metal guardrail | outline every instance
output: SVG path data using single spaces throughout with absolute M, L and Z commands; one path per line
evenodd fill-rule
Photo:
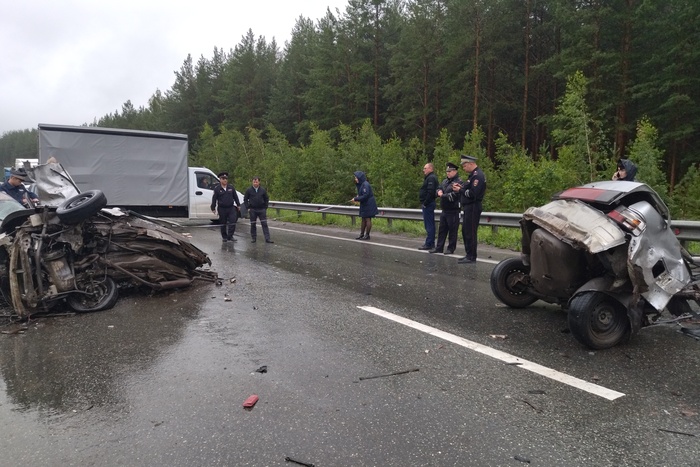
M 275 209 L 279 218 L 281 210 L 296 211 L 299 216 L 303 212 L 313 212 L 320 213 L 324 219 L 327 214 L 333 214 L 350 216 L 354 226 L 358 215 L 358 206 L 349 206 L 299 203 L 275 201 L 270 201 L 269 208 Z M 490 225 L 495 231 L 500 227 L 519 228 L 522 215 L 513 213 L 483 212 L 481 216 L 480 225 Z M 678 220 L 672 220 L 671 225 L 678 239 L 683 243 L 691 241 L 700 241 L 700 221 Z M 423 221 L 422 211 L 418 209 L 392 208 L 380 207 L 378 217 L 386 219 L 390 226 L 393 219 Z M 439 221 L 441 210 L 435 210 L 436 221 Z

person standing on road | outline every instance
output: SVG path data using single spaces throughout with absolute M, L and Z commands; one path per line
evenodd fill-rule
M 359 240 L 370 240 L 370 234 L 372 226 L 372 218 L 376 217 L 379 213 L 375 198 L 371 186 L 367 180 L 365 173 L 361 171 L 354 172 L 357 195 L 349 201 L 355 203 L 359 203 L 359 214 L 362 219 L 360 236 L 355 239 Z
M 426 163 L 423 168 L 424 180 L 419 192 L 419 198 L 421 205 L 424 225 L 426 232 L 426 239 L 423 244 L 417 249 L 422 250 L 430 250 L 434 248 L 435 242 L 435 221 L 436 193 L 438 185 L 438 180 L 434 172 L 434 167 L 433 163 Z
M 250 218 L 250 222 L 251 242 L 255 244 L 257 235 L 256 222 L 259 217 L 263 233 L 266 243 L 274 243 L 270 238 L 269 228 L 267 222 L 266 212 L 269 204 L 269 198 L 268 194 L 264 188 L 260 186 L 260 180 L 257 176 L 252 178 L 252 186 L 247 189 L 244 195 L 244 204 L 248 210 Z
M 430 250 L 429 253 L 443 253 L 445 240 L 448 239 L 447 249 L 444 253 L 448 255 L 454 253 L 456 248 L 459 225 L 460 201 L 460 195 L 452 188 L 456 184 L 460 185 L 463 183 L 458 174 L 458 166 L 448 161 L 446 168 L 446 173 L 447 177 L 441 183 L 436 195 L 440 198 L 441 210 L 437 243 L 436 247 Z
M 216 213 L 218 209 L 219 222 L 221 226 L 221 234 L 223 242 L 232 241 L 237 241 L 233 237 L 235 232 L 238 213 L 240 210 L 240 201 L 234 186 L 228 183 L 228 172 L 220 172 L 218 176 L 220 183 L 214 187 L 211 205 L 211 211 Z
M 466 252 L 466 256 L 458 260 L 458 263 L 475 263 L 477 258 L 477 232 L 482 210 L 482 203 L 486 189 L 486 180 L 484 174 L 478 167 L 476 163 L 477 157 L 469 155 L 461 155 L 461 162 L 462 168 L 470 175 L 466 182 L 453 184 L 453 189 L 459 193 L 463 212 L 462 229 L 462 235 Z
M 7 193 L 10 196 L 26 208 L 30 208 L 34 205 L 39 203 L 39 199 L 36 194 L 26 189 L 23 182 L 28 180 L 28 174 L 23 168 L 11 169 L 9 179 L 0 185 L 0 191 Z

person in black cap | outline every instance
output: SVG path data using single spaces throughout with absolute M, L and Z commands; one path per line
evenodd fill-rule
M 9 179 L 0 186 L 0 191 L 5 192 L 22 205 L 27 208 L 30 208 L 34 205 L 39 203 L 39 199 L 37 195 L 24 187 L 23 182 L 28 180 L 28 175 L 23 168 L 11 169 Z
M 441 208 L 437 245 L 428 252 L 433 253 L 443 253 L 445 241 L 448 238 L 448 245 L 445 254 L 453 254 L 456 248 L 457 236 L 459 227 L 460 195 L 453 190 L 453 185 L 463 183 L 458 174 L 458 167 L 449 161 L 446 166 L 446 173 L 447 177 L 443 180 L 437 191 L 437 195 L 440 200 Z
M 477 157 L 469 155 L 461 155 L 461 163 L 463 170 L 470 174 L 467 181 L 453 185 L 453 190 L 457 191 L 461 196 L 461 203 L 463 212 L 462 229 L 462 235 L 466 252 L 466 256 L 458 260 L 459 263 L 472 263 L 476 262 L 477 256 L 477 232 L 482 210 L 482 203 L 486 188 L 486 180 L 484 174 L 478 167 L 476 163 Z
M 421 250 L 429 250 L 435 247 L 435 219 L 436 193 L 438 185 L 438 180 L 434 172 L 434 165 L 431 163 L 426 163 L 423 168 L 424 176 L 424 180 L 419 192 L 419 200 L 421 204 L 424 226 L 426 233 L 426 238 L 422 246 L 417 249 Z
M 240 211 L 240 201 L 234 186 L 228 183 L 228 172 L 222 172 L 217 175 L 221 183 L 214 187 L 211 205 L 212 212 L 218 212 L 221 229 L 221 234 L 223 242 L 232 241 L 236 241 L 233 237 L 235 232 L 238 212 Z

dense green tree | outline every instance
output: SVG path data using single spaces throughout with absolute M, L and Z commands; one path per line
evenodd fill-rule
M 313 53 L 318 37 L 312 20 L 299 16 L 293 30 L 290 41 L 286 44 L 283 58 L 279 64 L 279 72 L 275 83 L 273 87 L 267 119 L 279 131 L 283 133 L 288 141 L 297 141 L 299 135 L 297 126 L 307 119 L 307 109 L 303 98 L 310 86 L 309 74 L 311 69 Z M 303 136 L 301 141 L 307 141 Z
M 700 216 L 691 201 L 675 196 L 676 183 L 685 197 L 694 193 L 700 154 L 700 47 L 700 3 L 687 0 L 368 0 L 349 0 L 344 11 L 327 12 L 318 22 L 300 17 L 284 50 L 249 31 L 228 54 L 215 47 L 212 58 L 186 59 L 169 90 L 156 90 L 146 106 L 135 107 L 129 99 L 119 109 L 93 121 L 92 125 L 185 133 L 189 136 L 192 158 L 217 170 L 235 171 L 237 177 L 248 178 L 255 172 L 264 172 L 274 193 L 286 199 L 343 202 L 353 189 L 345 176 L 361 166 L 367 171 L 383 203 L 412 206 L 422 163 L 432 159 L 440 166 L 455 153 L 454 146 L 478 154 L 491 188 L 504 197 L 487 197 L 485 209 L 524 207 L 565 186 L 609 178 L 616 159 L 625 154 L 640 165 L 639 177 L 673 199 L 674 212 Z M 25 136 L 9 132 L 0 137 L 0 157 L 8 161 L 24 151 Z M 532 190 L 526 194 L 522 179 L 532 179 Z M 319 166 L 332 171 L 319 175 Z
M 38 157 L 38 138 L 36 129 L 19 130 L 11 131 L 2 134 L 0 138 L 0 160 L 4 167 L 13 167 L 16 159 L 23 158 L 33 159 Z
M 665 148 L 666 166 L 671 190 L 685 168 L 700 161 L 700 151 L 698 145 L 700 122 L 700 49 L 700 2 L 684 0 L 669 0 L 664 2 L 645 0 L 640 2 L 639 12 L 640 22 L 639 34 L 635 39 L 635 46 L 639 49 L 640 65 L 635 71 L 632 93 L 640 115 L 647 115 L 659 132 L 659 144 Z
M 407 4 L 407 17 L 398 43 L 392 51 L 391 65 L 391 83 L 386 88 L 386 94 L 390 102 L 387 123 L 390 130 L 399 134 L 408 134 L 415 135 L 420 139 L 425 154 L 431 154 L 430 144 L 440 132 L 439 122 L 442 109 L 443 85 L 445 77 L 440 68 L 440 59 L 445 53 L 444 43 L 445 37 L 445 2 L 433 0 L 413 0 Z
M 194 142 L 202 129 L 204 123 L 198 118 L 199 114 L 197 110 L 197 92 L 195 74 L 191 55 L 188 55 L 179 71 L 175 73 L 176 77 L 175 82 L 170 90 L 166 92 L 166 97 L 163 103 L 163 108 L 168 120 L 168 130 L 174 132 L 187 134 L 190 140 Z
M 658 147 L 658 131 L 651 123 L 649 119 L 644 118 L 637 124 L 637 131 L 633 142 L 630 147 L 629 155 L 629 159 L 637 165 L 638 171 L 636 180 L 647 184 L 668 200 L 665 196 L 668 192 L 668 185 L 665 174 L 662 169 L 663 157 L 663 153 Z
M 263 128 L 266 123 L 265 118 L 272 92 L 273 85 L 276 79 L 278 50 L 275 42 L 268 44 L 263 36 L 256 38 L 250 29 L 243 38 L 241 43 L 235 47 L 223 70 L 224 82 L 221 90 L 215 97 L 224 110 L 225 119 L 228 126 L 241 131 L 248 127 Z

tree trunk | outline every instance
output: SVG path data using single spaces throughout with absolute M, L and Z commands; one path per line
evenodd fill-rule
M 527 133 L 528 104 L 529 82 L 529 69 L 530 47 L 530 43 L 531 25 L 530 21 L 531 7 L 531 0 L 526 0 L 525 3 L 526 9 L 524 44 L 524 76 L 523 103 L 522 122 L 521 145 L 522 149 L 526 149 Z

